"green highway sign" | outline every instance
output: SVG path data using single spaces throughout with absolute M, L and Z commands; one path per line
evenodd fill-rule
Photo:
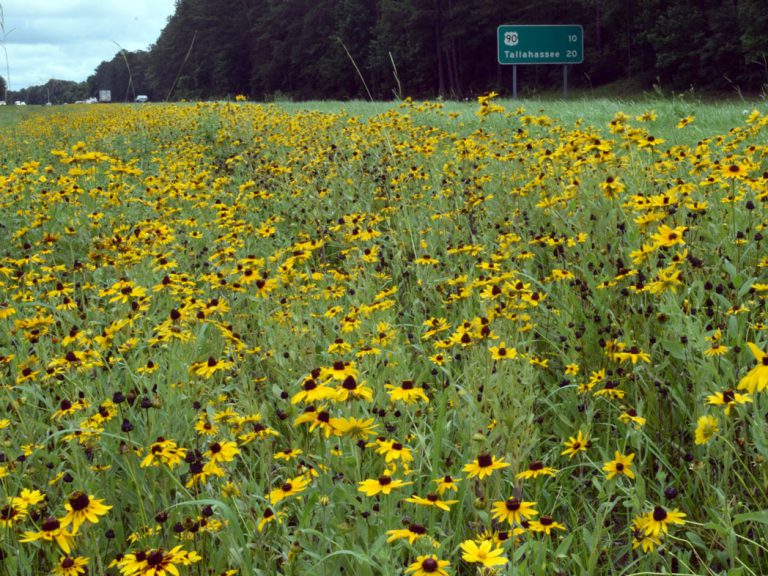
M 583 29 L 581 25 L 502 25 L 497 28 L 498 64 L 578 64 L 584 61 L 583 37 Z

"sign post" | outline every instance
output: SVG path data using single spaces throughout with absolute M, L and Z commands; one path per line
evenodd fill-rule
M 567 98 L 567 64 L 581 64 L 584 58 L 583 39 L 583 27 L 579 25 L 500 25 L 497 30 L 498 61 L 500 65 L 513 65 L 513 97 L 517 99 L 517 64 L 563 64 L 564 97 Z

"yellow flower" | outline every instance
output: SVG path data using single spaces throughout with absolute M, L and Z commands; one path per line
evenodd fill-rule
M 358 491 L 363 493 L 367 496 L 371 497 L 380 493 L 387 495 L 391 493 L 394 489 L 413 484 L 413 482 L 405 482 L 399 479 L 393 479 L 387 473 L 375 479 L 367 479 L 359 483 Z
M 768 385 L 768 356 L 753 343 L 749 341 L 747 344 L 758 363 L 755 367 L 740 380 L 738 387 L 739 391 L 745 389 L 750 393 L 763 391 Z
M 528 469 L 515 475 L 517 479 L 527 479 L 536 478 L 543 475 L 555 476 L 558 471 L 551 467 L 545 467 L 541 461 L 532 461 Z
M 673 229 L 665 224 L 661 224 L 656 233 L 651 236 L 657 247 L 670 247 L 676 245 L 684 245 L 683 234 L 688 228 L 685 226 L 679 226 Z
M 703 445 L 709 443 L 714 436 L 719 432 L 719 422 L 717 418 L 706 415 L 700 417 L 697 422 L 697 427 L 695 431 L 695 445 Z
M 667 533 L 669 525 L 674 524 L 683 525 L 686 514 L 682 513 L 676 509 L 669 511 L 660 506 L 656 506 L 653 511 L 649 512 L 638 519 L 637 527 L 642 529 L 648 535 L 657 538 L 663 533 Z
M 68 555 L 66 556 L 60 557 L 52 572 L 53 576 L 78 576 L 87 574 L 88 570 L 87 571 L 88 558 L 84 557 L 72 557 Z
M 304 491 L 310 483 L 310 478 L 306 475 L 301 475 L 287 481 L 277 488 L 270 491 L 268 498 L 270 504 L 274 505 L 284 499 Z
M 65 554 L 69 554 L 73 546 L 75 533 L 68 531 L 61 526 L 61 522 L 56 518 L 50 517 L 42 521 L 39 532 L 28 531 L 24 532 L 19 542 L 26 543 L 39 540 L 50 541 L 55 541 L 60 547 Z
M 415 385 L 413 381 L 407 380 L 402 382 L 400 386 L 395 386 L 391 384 L 385 384 L 385 388 L 389 390 L 388 393 L 392 402 L 400 400 L 408 404 L 410 404 L 420 400 L 428 404 L 429 399 L 426 395 L 423 388 Z
M 549 535 L 553 529 L 566 530 L 566 527 L 562 524 L 555 521 L 551 516 L 545 515 L 538 520 L 532 520 L 529 524 L 529 530 L 535 532 L 542 532 Z
M 76 533 L 81 525 L 87 521 L 95 524 L 99 522 L 99 516 L 105 515 L 112 507 L 103 504 L 103 500 L 94 498 L 81 491 L 76 491 L 70 495 L 65 505 L 67 513 L 61 520 L 61 526 L 66 527 L 72 524 L 72 532 Z
M 589 441 L 587 436 L 583 436 L 581 431 L 579 430 L 576 437 L 570 437 L 564 444 L 566 448 L 561 453 L 561 455 L 567 455 L 571 458 L 580 452 L 587 450 Z
M 426 535 L 427 531 L 423 526 L 416 524 L 411 524 L 405 529 L 398 529 L 388 530 L 386 533 L 388 537 L 386 543 L 390 543 L 400 539 L 407 539 L 411 545 L 414 541 Z
M 660 536 L 652 536 L 646 533 L 644 526 L 644 521 L 643 517 L 633 519 L 633 533 L 632 546 L 633 550 L 641 546 L 643 552 L 649 552 L 653 551 L 655 547 L 661 544 Z
M 497 459 L 493 456 L 488 454 L 481 454 L 476 459 L 476 460 L 464 466 L 463 471 L 468 473 L 469 477 L 477 477 L 481 479 L 492 474 L 493 471 L 510 466 L 510 464 L 505 462 L 501 459 Z
M 731 408 L 735 405 L 749 403 L 753 401 L 749 394 L 741 394 L 730 389 L 721 392 L 707 396 L 707 404 L 717 406 L 725 406 L 725 414 L 729 416 Z
M 536 502 L 520 501 L 517 497 L 512 497 L 507 500 L 494 503 L 492 509 L 492 517 L 500 521 L 506 521 L 510 524 L 519 523 L 538 515 L 538 511 L 534 509 Z
M 460 547 L 462 551 L 462 559 L 470 563 L 479 563 L 488 568 L 505 565 L 509 560 L 503 556 L 503 548 L 493 548 L 493 543 L 489 540 L 482 541 L 479 546 L 474 540 L 467 540 L 462 543 Z
M 235 442 L 228 442 L 214 442 L 210 445 L 208 450 L 203 455 L 210 461 L 214 463 L 225 462 L 229 462 L 233 460 L 236 455 L 240 453 Z
M 493 346 L 489 348 L 493 360 L 505 360 L 512 359 L 516 358 L 517 354 L 517 350 L 514 348 L 506 348 L 505 342 L 502 341 L 498 346 Z
M 631 468 L 635 454 L 623 455 L 620 452 L 616 451 L 614 455 L 614 460 L 605 463 L 602 468 L 606 473 L 607 480 L 610 480 L 617 475 L 624 475 L 631 479 L 635 479 L 635 475 Z
M 407 573 L 412 572 L 414 576 L 428 576 L 432 575 L 437 576 L 448 576 L 448 572 L 444 569 L 450 566 L 450 561 L 440 560 L 435 554 L 429 555 L 417 556 L 416 561 L 409 565 L 405 572 Z
M 407 502 L 427 506 L 432 506 L 444 511 L 450 511 L 450 506 L 458 502 L 458 500 L 441 500 L 437 494 L 428 494 L 425 498 L 414 494 L 412 497 L 404 499 Z
M 267 524 L 274 521 L 281 525 L 283 520 L 286 516 L 286 513 L 279 511 L 276 513 L 270 508 L 266 508 L 259 523 L 257 527 L 258 532 L 261 533 Z

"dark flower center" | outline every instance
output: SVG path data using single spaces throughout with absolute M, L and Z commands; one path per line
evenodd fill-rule
M 653 515 L 653 519 L 658 522 L 663 522 L 667 517 L 667 512 L 662 507 L 658 506 L 654 508 Z
M 624 464 L 620 462 L 618 462 L 615 467 L 617 471 L 621 472 L 622 471 L 624 470 Z
M 414 388 L 414 384 L 413 381 L 408 380 L 402 382 L 401 387 L 404 390 L 410 390 Z
M 63 569 L 67 569 L 72 567 L 75 563 L 74 559 L 71 557 L 67 556 L 61 563 L 60 565 Z
M 60 523 L 58 519 L 54 517 L 50 517 L 42 521 L 41 528 L 44 532 L 48 532 L 56 530 L 60 527 Z
M 293 488 L 292 484 L 290 482 L 286 482 L 281 488 L 283 492 L 291 492 Z
M 516 498 L 512 498 L 508 499 L 505 503 L 506 509 L 510 511 L 515 511 L 519 510 L 521 505 L 520 501 Z
M 727 390 L 722 393 L 723 402 L 727 404 L 733 402 L 735 399 L 735 394 L 733 390 Z
M 549 526 L 553 524 L 554 521 L 551 516 L 545 515 L 541 517 L 540 522 L 543 526 Z
M 538 471 L 543 469 L 544 467 L 542 462 L 540 461 L 535 461 L 530 464 L 529 469 L 532 471 Z
M 165 556 L 161 548 L 150 552 L 147 556 L 146 561 L 149 566 L 157 566 L 164 562 Z
M 88 495 L 83 492 L 78 491 L 74 493 L 69 497 L 68 501 L 73 511 L 79 511 L 85 509 L 89 506 L 90 502 Z
M 409 531 L 415 534 L 420 535 L 426 534 L 426 528 L 420 525 L 416 524 L 413 524 L 409 525 Z
M 400 443 L 399 443 L 396 442 L 392 444 L 392 449 L 398 451 L 402 450 L 403 449 L 403 445 Z
M 429 573 L 436 572 L 438 568 L 438 564 L 436 560 L 432 558 L 427 558 L 422 561 L 421 570 Z
M 492 466 L 493 463 L 492 456 L 487 454 L 483 454 L 478 456 L 477 461 L 479 467 L 484 468 Z
M 382 486 L 386 486 L 392 483 L 392 481 L 391 477 L 387 476 L 382 476 L 378 478 L 378 483 Z
M 210 367 L 214 367 L 216 366 L 218 362 L 215 358 L 211 357 L 209 357 L 207 361 L 207 365 Z
M 214 443 L 210 445 L 210 450 L 212 454 L 216 454 L 220 452 L 221 452 L 222 448 L 220 444 L 218 442 L 214 442 Z
M 352 376 L 348 376 L 344 381 L 342 384 L 342 388 L 349 390 L 355 390 L 357 386 L 356 379 Z

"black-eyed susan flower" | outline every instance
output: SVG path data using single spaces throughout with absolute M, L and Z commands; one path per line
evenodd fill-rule
M 73 547 L 75 533 L 69 531 L 62 527 L 60 521 L 54 517 L 50 517 L 43 520 L 38 531 L 25 531 L 19 541 L 25 543 L 41 540 L 56 542 L 65 554 L 69 554 Z
M 291 404 L 296 404 L 301 402 L 308 403 L 313 403 L 336 397 L 338 393 L 337 389 L 318 383 L 313 377 L 309 376 L 302 382 L 302 390 L 291 397 Z
M 140 467 L 158 466 L 164 464 L 172 469 L 181 463 L 186 455 L 187 449 L 180 447 L 172 440 L 167 440 L 161 437 L 151 445 L 148 453 L 141 462 Z
M 413 523 L 408 525 L 406 529 L 395 529 L 386 531 L 387 537 L 387 543 L 389 543 L 402 539 L 408 540 L 409 544 L 413 544 L 418 539 L 426 536 L 427 532 L 426 528 L 421 525 Z
M 522 501 L 515 497 L 511 497 L 505 501 L 494 502 L 492 509 L 492 517 L 499 521 L 507 521 L 510 525 L 516 523 L 520 524 L 525 521 L 538 515 L 538 511 L 534 508 L 537 502 L 529 501 Z
M 478 477 L 478 479 L 482 479 L 487 476 L 490 476 L 494 471 L 508 467 L 510 464 L 489 454 L 481 454 L 472 462 L 465 465 L 462 470 L 467 473 L 469 477 Z
M 748 346 L 758 364 L 749 371 L 740 381 L 738 385 L 738 390 L 746 390 L 750 393 L 759 392 L 763 391 L 768 385 L 768 355 L 766 354 L 752 342 L 747 342 Z
M 229 441 L 225 441 L 223 442 L 214 442 L 210 444 L 208 450 L 202 455 L 211 462 L 216 463 L 231 462 L 240 451 L 235 442 Z
M 740 404 L 744 404 L 752 402 L 752 397 L 748 394 L 742 394 L 730 389 L 707 396 L 707 404 L 715 406 L 725 406 L 725 415 L 729 415 L 732 407 Z
M 661 546 L 661 534 L 654 536 L 647 533 L 644 528 L 644 521 L 642 517 L 633 518 L 632 541 L 632 546 L 633 550 L 639 548 L 644 552 L 652 552 L 656 546 Z
M 123 576 L 179 576 L 177 565 L 187 566 L 199 561 L 203 558 L 193 551 L 184 551 L 180 545 L 166 551 L 162 548 L 145 550 L 134 553 L 125 554 L 117 564 Z
M 462 559 L 469 563 L 478 563 L 487 568 L 492 568 L 505 565 L 508 561 L 507 557 L 503 556 L 503 548 L 494 548 L 492 540 L 483 540 L 479 545 L 473 540 L 465 540 L 460 546 L 462 553 Z
M 300 475 L 285 482 L 278 487 L 270 491 L 268 498 L 270 504 L 274 505 L 283 500 L 289 497 L 294 496 L 304 491 L 311 484 L 311 478 L 307 475 Z
M 649 354 L 640 350 L 637 346 L 633 346 L 627 349 L 615 352 L 613 355 L 614 359 L 622 363 L 629 361 L 634 365 L 639 361 L 650 363 L 651 359 Z
M 450 511 L 450 506 L 458 502 L 458 500 L 441 500 L 438 494 L 429 493 L 426 497 L 422 497 L 415 494 L 408 498 L 404 499 L 404 501 L 424 506 L 431 506 L 444 511 Z
M 639 428 L 645 425 L 646 419 L 638 414 L 636 410 L 632 408 L 627 408 L 622 411 L 618 418 L 620 422 L 627 423 L 632 423 L 635 427 Z
M 698 418 L 695 434 L 695 445 L 701 445 L 708 444 L 717 434 L 719 431 L 719 422 L 717 418 L 709 415 L 705 415 Z
M 445 569 L 451 566 L 449 561 L 439 559 L 435 554 L 427 555 L 417 556 L 416 560 L 405 569 L 405 573 L 411 573 L 415 576 L 428 576 L 432 575 L 439 576 L 449 576 L 449 574 Z
M 448 491 L 452 491 L 454 492 L 458 491 L 458 483 L 460 479 L 455 478 L 450 475 L 445 475 L 441 477 L 434 480 L 437 485 L 436 490 L 437 495 L 441 495 Z
M 683 237 L 684 232 L 688 229 L 686 226 L 679 226 L 674 229 L 663 223 L 651 237 L 657 247 L 668 247 L 685 244 Z
M 631 469 L 635 455 L 634 453 L 624 455 L 615 450 L 614 459 L 604 463 L 602 469 L 606 474 L 606 478 L 610 480 L 618 475 L 622 475 L 626 476 L 630 479 L 635 479 L 635 474 Z
M 90 560 L 86 557 L 78 556 L 74 557 L 68 555 L 60 557 L 53 569 L 51 573 L 55 576 L 79 576 L 87 574 L 88 571 L 87 566 Z
M 61 526 L 66 527 L 72 524 L 72 533 L 77 532 L 80 526 L 87 521 L 95 524 L 99 522 L 99 516 L 105 515 L 113 507 L 105 505 L 103 499 L 97 499 L 81 491 L 76 491 L 71 494 L 64 506 L 68 513 L 61 520 Z
M 281 511 L 276 512 L 267 506 L 257 526 L 257 529 L 259 533 L 263 532 L 264 528 L 271 522 L 276 522 L 281 525 L 283 520 L 286 516 L 286 513 Z
M 398 479 L 394 479 L 388 474 L 384 474 L 376 479 L 368 479 L 364 480 L 359 483 L 358 491 L 363 493 L 367 496 L 371 497 L 381 493 L 381 494 L 388 495 L 394 490 L 409 485 L 413 484 L 413 482 L 408 482 Z
M 220 360 L 211 356 L 207 360 L 193 363 L 189 368 L 189 373 L 208 379 L 212 377 L 216 372 L 230 369 L 235 363 L 225 360 Z
M 516 475 L 516 479 L 525 479 L 538 478 L 539 476 L 546 475 L 554 477 L 558 471 L 554 468 L 546 466 L 540 461 L 532 461 L 530 464 L 528 469 L 521 472 Z
M 363 400 L 369 402 L 373 401 L 373 390 L 367 386 L 365 381 L 358 383 L 354 376 L 348 376 L 339 387 L 334 389 L 335 395 L 332 399 L 338 402 L 345 402 L 349 400 Z
M 418 401 L 422 401 L 428 403 L 429 399 L 426 395 L 423 388 L 416 385 L 413 381 L 407 380 L 402 382 L 400 386 L 395 386 L 391 384 L 385 384 L 385 386 L 392 402 L 401 401 L 407 404 L 414 403 Z
M 377 426 L 374 418 L 365 419 L 365 420 L 354 417 L 346 418 L 331 418 L 330 424 L 339 436 L 347 436 L 353 439 L 360 440 L 367 440 L 369 436 L 375 435 Z
M 580 429 L 575 437 L 569 437 L 568 440 L 564 442 L 565 449 L 561 453 L 561 455 L 567 455 L 570 459 L 580 452 L 586 451 L 588 447 L 589 441 L 588 435 L 584 436 Z
M 682 525 L 686 523 L 683 519 L 687 516 L 677 509 L 667 510 L 661 506 L 656 506 L 653 511 L 647 513 L 638 519 L 637 526 L 643 530 L 648 535 L 657 538 L 661 535 L 668 533 L 668 527 L 671 525 Z
M 384 440 L 374 443 L 377 447 L 376 452 L 378 454 L 384 455 L 387 463 L 393 462 L 400 459 L 405 465 L 413 461 L 413 456 L 411 450 L 400 442 L 394 441 Z
M 517 350 L 514 348 L 507 348 L 505 342 L 501 341 L 498 346 L 492 346 L 488 349 L 491 353 L 492 360 L 509 360 L 513 359 L 517 357 Z
M 556 521 L 550 515 L 543 515 L 537 520 L 532 520 L 529 522 L 528 529 L 533 532 L 540 532 L 549 535 L 552 530 L 561 530 L 565 531 L 566 527 L 562 524 Z

